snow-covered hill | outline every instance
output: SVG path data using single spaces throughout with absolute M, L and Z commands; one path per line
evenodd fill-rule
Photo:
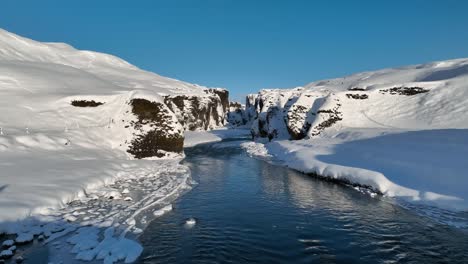
M 164 77 L 142 70 L 115 56 L 94 52 L 77 50 L 64 43 L 43 43 L 31 40 L 0 29 L 0 235 L 4 232 L 12 234 L 17 243 L 29 241 L 35 236 L 42 235 L 49 241 L 68 237 L 76 231 L 77 239 L 68 242 L 76 245 L 74 251 L 79 259 L 103 258 L 108 263 L 121 259 L 131 262 L 137 258 L 142 247 L 127 238 L 141 231 L 152 215 L 161 215 L 175 198 L 190 187 L 190 174 L 185 166 L 178 164 L 183 151 L 185 130 L 205 130 L 224 126 L 229 103 L 227 89 L 209 88 Z M 98 227 L 107 228 L 103 235 Z M 80 227 L 91 224 L 91 230 Z M 156 157 L 165 159 L 154 162 Z
M 146 104 L 144 111 L 165 112 L 164 121 L 169 125 L 172 134 L 166 137 L 175 137 L 183 139 L 183 129 L 208 129 L 223 126 L 228 104 L 228 94 L 226 90 L 208 88 L 160 76 L 140 69 L 112 55 L 77 50 L 65 44 L 59 43 L 43 43 L 24 38 L 0 29 L 0 94 L 2 101 L 0 108 L 0 125 L 4 133 L 10 134 L 27 129 L 31 132 L 85 128 L 107 128 L 95 134 L 95 142 L 103 143 L 103 146 L 125 151 L 135 146 L 131 143 L 138 137 L 144 137 L 153 130 L 143 126 L 136 127 L 138 117 L 132 113 L 135 105 L 133 99 L 144 99 L 156 104 Z M 74 101 L 93 101 L 103 104 L 92 107 L 77 107 L 70 103 Z M 154 116 L 152 121 L 157 127 L 156 120 Z M 203 115 L 193 115 L 202 111 Z
M 252 152 L 266 153 L 284 161 L 289 166 L 305 172 L 339 179 L 369 186 L 389 196 L 398 197 L 459 209 L 468 209 L 468 197 L 467 193 L 468 179 L 466 158 L 468 154 L 468 59 L 458 59 L 392 69 L 361 73 L 341 78 L 320 81 L 292 89 L 277 89 L 263 90 L 247 97 L 245 114 L 253 116 L 252 135 L 256 138 L 265 137 L 273 142 L 268 144 L 245 145 Z

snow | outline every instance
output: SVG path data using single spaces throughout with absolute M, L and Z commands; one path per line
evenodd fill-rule
M 256 143 L 243 143 L 243 148 L 252 155 L 275 161 L 297 170 L 371 187 L 389 197 L 450 210 L 468 211 L 468 196 L 466 192 L 468 181 L 466 158 L 468 154 L 468 65 L 468 59 L 452 60 L 356 74 L 341 78 L 314 82 L 302 87 L 291 89 L 262 90 L 255 96 L 248 96 L 248 111 L 257 113 L 257 118 L 253 123 L 252 130 L 257 137 L 268 134 L 273 139 L 271 143 L 257 138 Z M 402 92 L 411 91 L 409 87 L 418 87 L 423 93 L 411 94 Z M 283 123 L 277 124 L 283 118 Z
M 191 180 L 188 168 L 179 164 L 179 160 L 147 160 L 129 161 L 126 167 L 116 173 L 116 177 L 104 184 L 93 188 L 89 188 L 80 195 L 77 195 L 64 205 L 56 209 L 52 208 L 47 208 L 23 218 L 22 222 L 12 221 L 2 222 L 1 231 L 11 234 L 17 234 L 16 243 L 24 243 L 32 240 L 36 236 L 46 236 L 45 244 L 49 244 L 55 241 L 74 245 L 72 252 L 76 254 L 76 259 L 103 259 L 106 264 L 121 260 L 132 263 L 141 253 L 142 248 L 135 240 L 127 238 L 140 233 L 151 219 L 160 216 L 171 208 L 170 203 L 180 195 L 191 188 Z M 125 191 L 129 196 L 137 197 L 131 202 L 120 198 L 117 194 Z M 115 229 L 110 233 L 105 233 L 110 227 Z M 68 178 L 59 184 L 72 181 Z M 4 245 L 11 245 L 10 241 L 5 241 Z M 23 195 L 19 192 L 17 199 Z M 104 232 L 104 239 L 100 234 Z
M 168 212 L 172 211 L 173 209 L 172 204 L 171 206 L 170 204 L 158 210 L 153 212 L 153 215 L 157 217 L 159 217 L 167 213 Z
M 311 173 L 333 178 L 346 180 L 375 188 L 387 196 L 396 197 L 457 210 L 468 210 L 468 197 L 464 188 L 468 185 L 468 178 L 459 176 L 464 167 L 464 158 L 468 153 L 468 132 L 464 130 L 433 130 L 417 132 L 402 132 L 382 135 L 365 139 L 348 140 L 336 139 L 321 139 L 294 141 L 281 140 L 265 144 L 259 143 L 246 143 L 242 145 L 249 153 L 263 157 L 274 157 L 293 169 L 306 173 Z M 429 139 L 438 138 L 447 140 L 433 144 L 428 144 L 420 138 L 425 137 Z
M 0 259 L 12 257 L 13 256 L 13 252 L 11 250 L 7 249 L 8 250 L 4 250 L 0 252 Z
M 216 129 L 209 131 L 185 131 L 184 135 L 185 137 L 184 143 L 184 147 L 192 147 L 201 144 L 213 142 L 218 142 L 228 138 L 241 138 L 250 137 L 250 131 L 246 129 Z
M 9 239 L 11 240 L 6 240 L 2 243 L 2 247 L 9 247 L 13 246 L 15 242 L 13 241 L 15 240 L 13 240 Z
M 184 224 L 184 227 L 189 228 L 193 228 L 196 224 L 197 223 L 196 219 L 192 217 L 192 218 L 187 219 Z

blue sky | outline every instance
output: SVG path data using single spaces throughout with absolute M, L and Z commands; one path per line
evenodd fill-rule
M 227 87 L 237 100 L 244 95 L 265 88 L 283 88 L 303 85 L 314 80 L 336 77 L 361 71 L 461 57 L 468 57 L 468 1 L 441 0 L 381 1 L 311 1 L 216 0 L 123 1 L 113 0 L 40 1 L 6 0 L 1 4 L 0 28 L 37 40 L 66 42 L 78 48 L 110 53 L 119 56 L 141 68 L 163 75 L 208 86 Z

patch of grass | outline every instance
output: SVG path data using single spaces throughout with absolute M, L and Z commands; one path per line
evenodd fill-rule
M 352 88 L 347 89 L 350 91 L 365 91 L 365 89 L 364 88 L 356 87 L 354 87 Z
M 400 95 L 411 96 L 422 93 L 426 93 L 430 91 L 429 90 L 419 87 L 395 87 L 388 89 L 380 90 L 380 92 L 385 93 L 389 93 L 393 95 Z
M 368 95 L 366 94 L 346 94 L 347 97 L 351 99 L 355 99 L 359 100 L 368 99 Z
M 142 128 L 142 126 L 147 124 L 155 128 L 143 134 L 136 136 L 132 141 L 127 151 L 139 159 L 152 156 L 160 157 L 164 156 L 164 151 L 181 153 L 183 149 L 184 136 L 176 133 L 168 133 L 174 129 L 171 125 L 172 117 L 166 107 L 161 103 L 149 101 L 145 99 L 137 99 L 139 98 L 130 100 L 130 104 L 132 107 L 132 112 L 139 120 L 131 123 L 137 130 Z
M 73 100 L 71 103 L 72 106 L 79 107 L 95 107 L 105 104 L 102 102 L 97 102 L 93 100 Z

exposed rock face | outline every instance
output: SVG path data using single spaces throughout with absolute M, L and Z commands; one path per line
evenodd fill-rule
M 230 127 L 237 127 L 246 125 L 248 123 L 249 119 L 246 115 L 245 107 L 241 104 L 238 102 L 230 102 L 229 105 L 229 111 L 227 114 L 227 121 Z
M 130 122 L 130 123 L 135 131 L 134 136 L 129 145 L 127 152 L 132 154 L 137 159 L 149 157 L 161 157 L 165 156 L 165 152 L 170 152 L 181 153 L 183 150 L 183 145 L 184 139 L 183 132 L 173 114 L 168 108 L 167 106 L 161 103 L 150 101 L 146 99 L 135 98 L 129 102 L 133 115 L 135 115 L 137 119 Z
M 172 95 L 164 97 L 164 102 L 175 115 L 185 130 L 205 130 L 212 129 L 223 126 L 225 123 L 225 118 L 229 108 L 228 91 L 223 89 L 208 89 L 204 91 L 208 94 L 206 96 L 188 95 Z
M 163 96 L 145 91 L 133 91 L 127 96 L 125 101 L 113 101 L 108 106 L 118 110 L 109 120 L 109 127 L 111 131 L 112 142 L 118 142 L 116 147 L 130 154 L 135 158 L 139 159 L 143 158 L 171 156 L 171 153 L 183 153 L 184 130 L 207 130 L 224 126 L 226 117 L 229 110 L 228 92 L 221 89 L 205 89 L 203 93 L 184 95 L 173 94 Z M 124 107 L 118 106 L 124 103 Z
M 262 90 L 256 95 L 248 95 L 246 101 L 247 108 L 246 110 L 248 118 L 253 118 L 251 132 L 253 137 L 267 137 L 271 140 L 277 138 L 290 138 L 286 124 L 286 118 L 285 114 L 295 101 L 301 90 L 299 89 L 293 89 L 291 90 Z
M 105 103 L 99 102 L 97 102 L 93 100 L 73 100 L 71 103 L 71 105 L 78 107 L 96 107 L 101 105 Z
M 256 95 L 248 95 L 245 104 L 249 106 L 246 110 L 246 116 L 253 118 L 251 132 L 253 137 L 267 137 L 270 141 L 277 138 L 297 140 L 309 137 L 317 136 L 327 128 L 342 120 L 342 114 L 339 109 L 341 105 L 339 98 L 335 96 L 329 91 L 315 91 L 305 90 L 301 88 L 297 88 L 289 90 L 262 90 Z
M 284 139 L 299 140 L 305 138 L 311 138 L 325 135 L 332 136 L 337 134 L 342 127 L 360 128 L 376 126 L 380 128 L 387 122 L 389 116 L 385 116 L 386 120 L 378 121 L 370 117 L 368 113 L 380 118 L 381 114 L 376 106 L 383 106 L 390 112 L 401 111 L 405 106 L 400 106 L 400 102 L 411 100 L 414 105 L 410 107 L 411 111 L 420 105 L 419 100 L 423 100 L 431 90 L 425 87 L 413 86 L 391 86 L 384 84 L 386 88 L 381 88 L 377 85 L 372 84 L 361 88 L 359 81 L 368 81 L 367 77 L 363 79 L 362 74 L 356 79 L 347 84 L 342 79 L 323 81 L 312 84 L 310 88 L 278 89 L 261 90 L 258 94 L 247 95 L 245 114 L 248 122 L 252 122 L 251 131 L 253 137 L 265 137 L 270 140 L 277 139 Z M 404 117 L 408 114 L 404 112 L 399 114 L 397 118 Z M 416 119 L 415 124 L 419 123 Z
M 212 88 L 204 90 L 207 94 L 212 95 L 216 95 L 220 98 L 221 102 L 222 107 L 223 105 L 223 110 L 225 113 L 227 112 L 230 105 L 229 98 L 229 91 L 224 89 L 216 88 Z
M 309 130 L 316 115 L 313 108 L 317 108 L 321 105 L 323 101 L 321 95 L 314 93 L 306 92 L 296 97 L 291 98 L 287 101 L 292 105 L 286 107 L 286 113 L 285 120 L 288 131 L 291 139 L 298 140 L 306 137 Z

